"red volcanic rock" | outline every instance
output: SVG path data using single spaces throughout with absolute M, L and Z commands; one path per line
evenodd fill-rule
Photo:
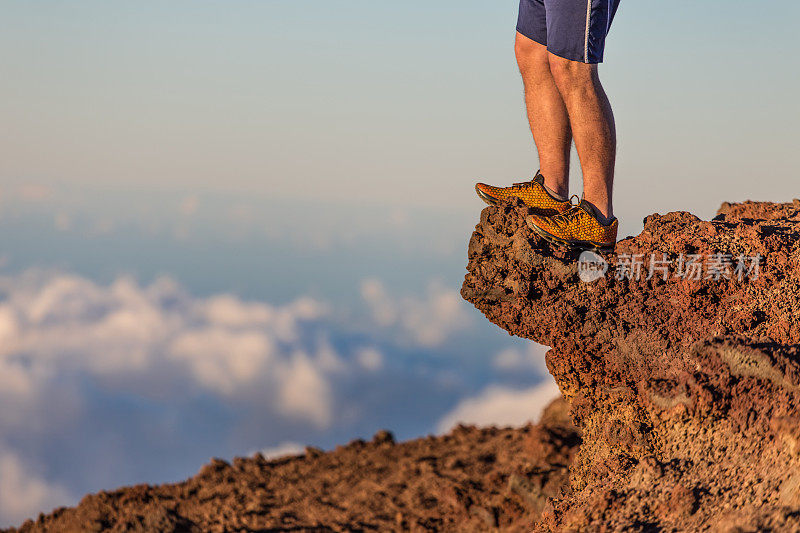
M 214 459 L 194 477 L 182 483 L 157 486 L 144 485 L 86 496 L 76 508 L 60 509 L 23 524 L 18 531 L 26 533 L 39 532 L 75 533 L 93 531 L 134 532 L 322 531 L 485 531 L 495 529 L 524 532 L 538 519 L 548 498 L 558 496 L 568 487 L 569 467 L 580 440 L 563 399 L 548 406 L 539 424 L 517 429 L 459 427 L 449 434 L 396 444 L 390 432 L 381 431 L 370 441 L 356 440 L 327 453 L 311 447 L 302 455 L 269 461 L 260 456 L 234 459 L 233 463 Z
M 547 365 L 571 405 L 571 414 L 584 439 L 571 470 L 571 492 L 548 503 L 538 530 L 670 531 L 708 529 L 719 531 L 800 530 L 800 201 L 784 204 L 760 203 L 724 204 L 712 222 L 684 212 L 647 216 L 642 234 L 619 241 L 614 254 L 608 255 L 609 273 L 591 284 L 579 280 L 576 254 L 561 250 L 540 239 L 528 226 L 528 210 L 520 201 L 484 209 L 469 245 L 469 263 L 461 295 L 507 332 L 548 345 Z M 693 255 L 701 260 L 700 280 L 678 275 Z M 759 265 L 748 272 L 758 255 Z M 642 276 L 631 275 L 640 267 Z

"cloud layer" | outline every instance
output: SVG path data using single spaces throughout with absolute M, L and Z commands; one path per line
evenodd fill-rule
M 395 296 L 377 279 L 361 283 L 362 309 L 350 312 L 309 297 L 278 305 L 246 300 L 228 293 L 197 298 L 166 277 L 144 286 L 125 276 L 105 286 L 73 274 L 32 270 L 0 279 L 0 525 L 13 524 L 53 506 L 74 503 L 82 493 L 140 481 L 161 482 L 188 476 L 212 455 L 227 456 L 265 448 L 270 455 L 297 452 L 302 443 L 328 445 L 387 427 L 412 435 L 447 429 L 456 422 L 519 424 L 553 393 L 549 386 L 528 390 L 502 383 L 504 374 L 527 375 L 530 383 L 540 375 L 533 352 L 498 349 L 494 358 L 475 352 L 487 330 L 476 328 L 475 316 L 453 290 L 434 284 L 419 296 Z
M 156 385 L 165 375 L 195 390 L 225 397 L 264 400 L 277 412 L 327 428 L 332 418 L 329 385 L 324 374 L 341 368 L 344 363 L 323 341 L 307 342 L 302 330 L 326 317 L 329 309 L 312 299 L 301 299 L 281 307 L 242 301 L 226 294 L 205 299 L 192 298 L 167 278 L 159 280 L 148 287 L 140 287 L 130 278 L 121 278 L 105 288 L 73 275 L 48 276 L 30 272 L 21 278 L 7 278 L 1 281 L 8 297 L 0 306 L 0 374 L 3 378 L 2 398 L 17 402 L 28 400 L 59 377 L 79 372 L 95 380 L 100 386 L 126 389 L 149 395 L 164 394 Z M 150 390 L 142 389 L 143 381 L 155 384 Z
M 549 403 L 561 394 L 554 380 L 550 378 L 541 384 L 530 388 L 519 390 L 496 386 L 490 386 L 478 395 L 474 397 L 466 398 L 459 403 L 454 410 L 442 418 L 437 425 L 438 431 L 443 433 L 448 431 L 459 424 L 469 424 L 481 426 L 495 425 L 500 426 L 520 426 L 530 422 L 537 422 L 542 410 Z
M 51 508 L 71 500 L 69 493 L 62 487 L 56 483 L 48 482 L 39 477 L 32 469 L 28 468 L 16 454 L 10 451 L 0 448 L 0 516 L 10 523 L 20 522 L 26 518 L 34 516 L 43 510 Z

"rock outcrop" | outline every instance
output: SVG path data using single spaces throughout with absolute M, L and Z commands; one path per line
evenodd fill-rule
M 571 406 L 571 414 L 584 439 L 571 470 L 570 488 L 560 497 L 549 500 L 537 529 L 544 531 L 674 531 L 697 530 L 732 531 L 800 531 L 800 200 L 782 204 L 749 202 L 723 205 L 714 219 L 706 222 L 684 211 L 646 217 L 642 234 L 619 241 L 614 254 L 604 257 L 610 270 L 594 282 L 580 281 L 576 254 L 556 248 L 540 238 L 529 228 L 527 207 L 516 201 L 484 210 L 469 245 L 469 265 L 461 293 L 493 322 L 510 333 L 549 346 L 547 365 Z

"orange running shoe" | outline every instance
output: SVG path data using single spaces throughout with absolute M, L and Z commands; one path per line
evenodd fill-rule
M 574 249 L 591 249 L 609 252 L 614 250 L 618 229 L 618 221 L 615 217 L 612 222 L 606 225 L 601 224 L 593 210 L 593 206 L 583 199 L 578 203 L 565 212 L 550 216 L 532 215 L 529 220 L 533 229 L 548 241 L 567 245 Z
M 496 205 L 513 197 L 520 198 L 527 206 L 535 209 L 544 215 L 552 215 L 565 212 L 572 206 L 569 200 L 562 201 L 552 196 L 544 186 L 544 178 L 538 171 L 536 175 L 530 182 L 517 183 L 510 187 L 497 187 L 481 183 L 476 184 L 475 189 L 479 197 L 485 202 L 491 205 Z

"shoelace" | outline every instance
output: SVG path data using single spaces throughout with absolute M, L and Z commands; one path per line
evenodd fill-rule
M 567 227 L 575 219 L 585 212 L 580 207 L 580 198 L 576 195 L 572 195 L 570 198 L 571 207 L 566 211 L 552 216 L 550 220 L 556 227 L 560 228 Z M 577 199 L 577 203 L 573 203 L 573 199 Z
M 532 187 L 534 183 L 536 183 L 534 179 L 531 180 L 526 182 L 515 183 L 512 185 L 512 189 L 523 189 L 530 188 Z

